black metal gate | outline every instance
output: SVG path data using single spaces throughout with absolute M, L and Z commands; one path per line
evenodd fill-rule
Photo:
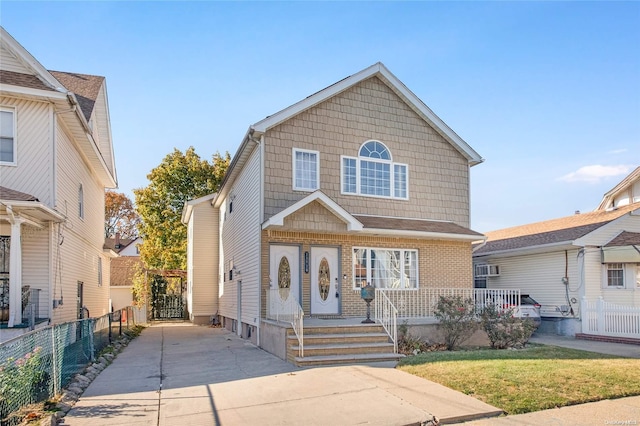
M 186 316 L 186 305 L 184 300 L 186 291 L 186 283 L 183 277 L 166 277 L 158 275 L 154 275 L 150 282 L 152 298 L 152 313 L 153 319 L 161 320 L 166 319 L 184 319 Z

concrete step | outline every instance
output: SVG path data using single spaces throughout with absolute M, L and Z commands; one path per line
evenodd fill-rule
M 324 334 L 304 335 L 303 341 L 305 346 L 309 345 L 332 344 L 361 343 L 379 343 L 388 342 L 389 336 L 385 333 L 349 333 L 345 334 Z M 288 341 L 290 345 L 297 343 L 297 338 L 294 336 L 289 336 Z
M 310 327 L 304 326 L 304 336 L 318 334 L 351 334 L 374 333 L 384 333 L 384 328 L 380 325 L 370 325 L 365 324 L 361 325 L 336 326 L 324 327 Z M 287 333 L 288 336 L 296 334 L 290 328 Z
M 305 344 L 304 349 L 305 356 L 316 356 L 358 354 L 365 354 L 386 353 L 393 352 L 393 343 L 383 342 L 385 343 L 368 343 L 356 344 L 352 343 L 340 344 L 331 344 L 309 345 Z M 297 356 L 300 347 L 296 345 L 289 348 L 292 353 L 289 355 Z
M 405 356 L 401 354 L 389 353 L 381 353 L 377 354 L 354 354 L 340 355 L 318 356 L 295 357 L 294 362 L 297 365 L 303 367 L 311 366 L 343 364 L 366 363 L 389 361 L 397 361 Z

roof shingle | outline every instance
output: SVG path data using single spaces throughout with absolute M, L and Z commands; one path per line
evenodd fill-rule
M 4 84 L 11 85 L 28 88 L 35 89 L 50 91 L 54 91 L 54 89 L 48 86 L 35 75 L 20 73 L 15 72 L 6 70 L 0 70 L 0 83 Z
M 486 254 L 498 251 L 510 250 L 575 240 L 612 221 L 630 212 L 640 208 L 640 203 L 635 203 L 608 211 L 603 210 L 580 214 L 494 231 L 486 233 L 487 241 L 485 245 L 475 251 L 474 254 Z
M 407 231 L 429 232 L 465 235 L 476 235 L 480 238 L 484 235 L 451 222 L 423 220 L 419 219 L 389 218 L 391 217 L 372 216 L 354 215 L 355 218 L 362 223 L 365 228 L 398 230 Z
M 1 186 L 0 187 L 0 199 L 4 200 L 19 201 L 32 201 L 39 202 L 38 198 L 32 195 L 25 193 L 17 191 Z
M 75 94 L 81 109 L 86 119 L 89 120 L 93 111 L 94 106 L 105 77 L 75 73 L 54 71 L 48 71 L 69 90 Z

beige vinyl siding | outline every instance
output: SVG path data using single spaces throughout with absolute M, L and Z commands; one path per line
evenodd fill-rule
M 39 229 L 22 225 L 22 232 L 23 265 L 22 276 L 22 286 L 29 285 L 31 289 L 39 289 L 39 311 L 36 317 L 43 318 L 49 318 L 49 300 L 50 292 L 49 288 L 50 276 L 50 240 L 49 242 L 50 231 L 49 226 Z
M 193 207 L 191 218 L 189 222 L 188 273 L 189 286 L 191 290 L 190 312 L 191 316 L 210 316 L 218 313 L 218 280 L 219 264 L 217 243 L 219 239 L 218 212 L 208 200 Z
M 462 226 L 469 227 L 469 168 L 467 160 L 411 109 L 377 77 L 372 77 L 275 127 L 265 133 L 265 220 L 306 196 L 309 192 L 292 190 L 292 148 L 320 151 L 320 189 L 352 214 L 370 214 L 400 217 L 450 220 Z M 391 153 L 393 162 L 408 164 L 409 200 L 385 199 L 341 194 L 341 155 L 357 157 L 360 146 L 368 140 L 377 140 L 384 143 Z
M 9 51 L 3 47 L 0 50 L 0 61 L 1 69 L 14 72 L 26 74 L 32 74 L 32 71 L 27 68 Z
M 568 305 L 565 286 L 561 280 L 565 275 L 565 259 L 568 260 L 569 298 L 575 298 L 578 302 L 572 306 L 575 314 L 579 316 L 579 301 L 582 295 L 581 277 L 578 271 L 578 249 L 567 251 L 566 259 L 564 250 L 544 253 L 509 257 L 491 258 L 482 258 L 474 259 L 474 264 L 486 263 L 500 266 L 500 276 L 487 278 L 487 289 L 502 289 L 509 288 L 520 289 L 521 294 L 528 294 L 542 305 L 541 315 L 547 317 L 562 317 L 562 314 L 555 308 L 564 305 Z
M 223 267 L 232 259 L 235 266 L 240 273 L 234 276 L 232 281 L 229 281 L 228 271 L 222 270 L 222 274 L 226 273 L 227 279 L 223 286 L 224 292 L 220 305 L 223 315 L 233 318 L 237 318 L 237 297 L 236 290 L 238 281 L 242 280 L 242 322 L 252 325 L 258 326 L 260 316 L 258 308 L 260 291 L 258 274 L 260 254 L 260 236 L 261 232 L 260 223 L 260 150 L 256 148 L 251 154 L 247 162 L 222 206 L 220 212 L 222 228 L 221 239 L 224 252 L 220 254 Z M 229 213 L 228 203 L 233 197 L 233 212 Z M 224 213 L 226 208 L 226 220 L 224 220 Z
M 110 144 L 111 138 L 109 126 L 109 117 L 107 107 L 108 107 L 105 87 L 106 83 L 103 84 L 96 98 L 94 110 L 92 115 L 93 131 L 94 138 L 107 167 L 112 175 L 115 176 L 113 153 Z
M 65 300 L 63 306 L 53 311 L 55 322 L 68 321 L 76 318 L 76 309 L 77 281 L 84 282 L 84 303 L 90 311 L 91 316 L 101 316 L 109 311 L 109 272 L 109 264 L 102 250 L 104 239 L 103 231 L 104 215 L 104 189 L 91 171 L 63 127 L 58 120 L 56 140 L 57 148 L 57 209 L 68 217 L 61 230 L 64 238 L 60 251 L 61 265 L 53 265 L 58 275 L 57 291 L 62 290 Z M 84 200 L 84 219 L 78 216 L 78 187 L 81 182 L 83 186 Z M 103 286 L 98 286 L 98 255 L 103 259 Z
M 24 100 L 7 97 L 0 97 L 0 106 L 14 108 L 16 127 L 15 135 L 17 143 L 15 156 L 17 161 L 16 166 L 0 165 L 0 182 L 2 186 L 36 196 L 41 202 L 51 206 L 53 202 L 52 185 L 54 175 L 53 168 L 52 112 L 52 108 L 48 103 Z

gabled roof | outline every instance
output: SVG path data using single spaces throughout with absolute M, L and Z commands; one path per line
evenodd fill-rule
M 116 247 L 116 238 L 106 238 L 103 245 L 103 249 L 112 250 L 117 253 L 118 253 L 128 246 L 133 242 L 139 238 L 130 239 L 126 238 L 119 238 L 119 247 Z
M 619 183 L 606 193 L 605 193 L 601 202 L 599 206 L 598 205 L 598 210 L 602 210 L 607 209 L 611 205 L 614 198 L 620 193 L 628 188 L 637 181 L 640 180 L 640 165 Z
M 202 203 L 207 202 L 211 203 L 216 197 L 217 193 L 214 193 L 188 201 L 184 204 L 182 213 L 181 218 L 181 222 L 184 224 L 188 224 L 193 210 L 193 207 L 197 205 Z
M 560 244 L 568 244 L 577 239 L 628 213 L 640 208 L 640 203 L 635 203 L 609 211 L 602 210 L 534 223 L 490 232 L 486 233 L 487 239 L 486 243 L 475 250 L 473 255 L 483 255 L 498 252 L 522 249 L 540 246 Z
M 283 226 L 285 218 L 297 212 L 306 206 L 314 202 L 318 202 L 345 224 L 347 232 L 352 233 L 364 233 L 364 234 L 402 237 L 473 241 L 484 240 L 484 235 L 468 229 L 451 222 L 368 215 L 352 215 L 320 190 L 316 191 L 273 216 L 262 224 L 262 229 L 277 229 Z
M 276 113 L 252 125 L 253 131 L 261 134 L 298 114 L 315 106 L 371 77 L 377 77 L 396 93 L 403 101 L 421 117 L 466 158 L 471 166 L 478 164 L 483 161 L 480 155 L 474 150 L 412 92 L 380 62 L 379 62 L 355 74 L 343 79 Z
M 41 64 L 0 25 L 0 42 L 3 48 L 7 49 L 23 67 L 26 72 L 22 73 L 4 70 L 0 76 L 0 92 L 30 99 L 47 100 L 53 103 L 58 111 L 72 112 L 58 116 L 68 124 L 71 133 L 78 142 L 80 149 L 101 180 L 105 187 L 117 187 L 117 182 L 114 161 L 109 166 L 105 159 L 105 154 L 96 143 L 93 131 L 88 122 L 94 108 L 97 94 L 104 83 L 104 77 L 49 71 Z M 54 73 L 59 77 L 65 80 L 65 85 L 55 77 Z M 109 133 L 109 149 L 112 150 L 111 137 Z
M 640 245 L 640 233 L 624 231 L 622 232 L 604 246 L 607 247 L 614 247 L 632 245 Z
M 105 78 L 101 76 L 55 71 L 49 71 L 54 77 L 64 85 L 67 89 L 75 94 L 81 109 L 84 115 L 86 120 L 90 119 L 97 98 Z
M 24 201 L 39 201 L 39 199 L 32 195 L 1 186 L 0 187 L 0 200 Z
M 220 200 L 226 195 L 227 184 L 232 184 L 257 143 L 257 139 L 269 129 L 327 100 L 369 78 L 377 77 L 393 91 L 415 112 L 458 151 L 466 158 L 471 167 L 485 160 L 459 136 L 380 62 L 379 62 L 357 73 L 343 79 L 272 115 L 250 126 L 242 141 L 240 146 L 233 157 L 220 187 Z
M 285 218 L 296 212 L 314 201 L 318 202 L 331 212 L 339 219 L 347 225 L 347 231 L 362 231 L 363 225 L 348 212 L 319 189 L 273 216 L 262 224 L 262 229 L 283 226 Z

